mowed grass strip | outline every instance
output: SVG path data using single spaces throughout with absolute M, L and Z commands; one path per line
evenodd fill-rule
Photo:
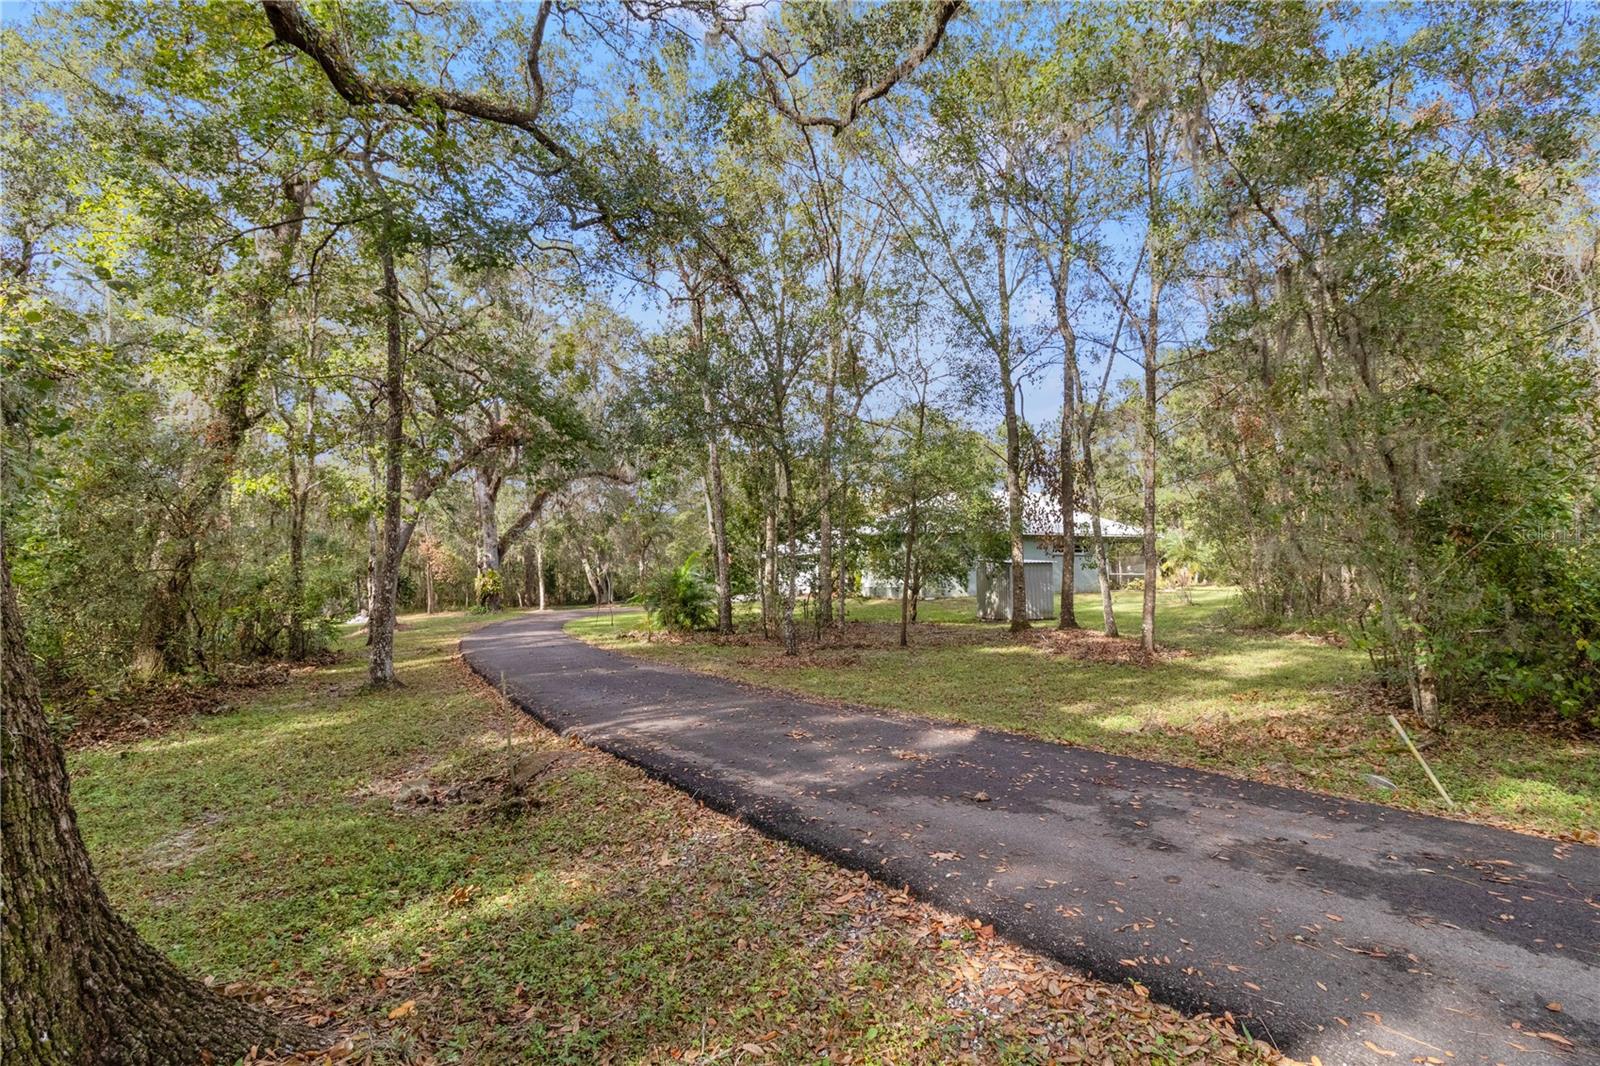
M 1315 634 L 1235 630 L 1229 624 L 1234 590 L 1202 587 L 1186 599 L 1176 592 L 1159 593 L 1157 637 L 1163 653 L 1149 663 L 1138 656 L 1139 593 L 1118 593 L 1114 611 L 1124 639 L 1112 642 L 1096 634 L 1101 610 L 1097 595 L 1076 598 L 1077 618 L 1090 632 L 1062 637 L 1051 620 L 1014 639 L 1003 625 L 977 622 L 971 598 L 924 602 L 908 650 L 897 647 L 897 601 L 850 601 L 844 633 L 804 645 L 798 657 L 784 657 L 778 644 L 761 639 L 753 607 L 741 604 L 740 635 L 725 640 L 705 633 L 686 640 L 651 633 L 638 611 L 594 614 L 569 623 L 568 631 L 603 647 L 822 699 L 877 707 L 1012 731 L 1118 754 L 1140 756 L 1431 812 L 1447 813 L 1423 773 L 1387 724 L 1391 707 L 1366 682 L 1365 656 Z M 1461 716 L 1426 741 L 1425 755 L 1460 806 L 1459 817 L 1600 843 L 1600 738 L 1556 723 L 1510 725 L 1482 716 Z M 1396 786 L 1392 792 L 1373 787 L 1366 775 L 1382 776 Z
M 353 1039 L 354 1058 L 378 1063 L 807 1062 L 947 1063 L 1264 1061 L 1268 1053 L 1222 1025 L 1152 1005 L 1138 985 L 1110 986 L 1069 972 L 978 927 L 747 829 L 618 761 L 562 740 L 508 709 L 455 659 L 458 638 L 486 618 L 446 615 L 404 618 L 396 654 L 404 689 L 366 692 L 359 635 L 345 639 L 346 661 L 243 696 L 228 710 L 144 739 L 99 744 L 70 756 L 80 822 L 112 900 L 154 944 L 194 974 Z M 526 791 L 532 806 L 516 817 L 496 816 L 494 799 L 509 763 L 533 752 L 554 760 Z

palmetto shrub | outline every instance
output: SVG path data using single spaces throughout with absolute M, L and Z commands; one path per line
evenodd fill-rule
M 678 566 L 659 569 L 645 580 L 636 598 L 645 608 L 655 622 L 665 629 L 676 632 L 687 632 L 710 627 L 715 617 L 714 593 L 699 567 L 698 554 L 692 554 Z

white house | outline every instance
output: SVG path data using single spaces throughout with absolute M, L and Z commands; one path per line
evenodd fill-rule
M 1023 551 L 1025 563 L 1052 563 L 1047 587 L 1058 594 L 1062 575 L 1062 527 L 1058 502 L 1043 493 L 1030 493 L 1025 497 L 1023 509 Z M 1139 528 L 1108 518 L 1101 518 L 1101 535 L 1106 541 L 1112 587 L 1119 588 L 1132 579 L 1143 577 L 1142 532 Z M 1098 592 L 1098 570 L 1091 541 L 1093 516 L 1086 512 L 1074 512 L 1075 545 L 1073 571 L 1076 592 Z M 958 582 L 931 578 L 923 591 L 923 599 L 933 599 L 963 595 L 980 596 L 979 565 L 970 570 L 964 587 Z M 861 591 L 866 596 L 891 598 L 900 596 L 899 576 L 867 572 L 861 575 Z M 1042 590 L 1046 583 L 1041 572 L 1031 583 Z M 1047 609 L 1039 617 L 1054 616 L 1054 600 Z M 1003 566 L 1008 559 L 994 560 Z M 1004 496 L 998 497 L 1003 510 Z M 996 580 L 1005 583 L 1001 574 Z
M 1025 561 L 1052 561 L 1051 587 L 1059 591 L 1062 574 L 1062 525 L 1060 508 L 1056 500 L 1039 493 L 1029 493 L 1023 501 L 1023 555 Z M 1142 529 L 1103 516 L 1100 520 L 1101 534 L 1106 542 L 1112 587 L 1119 588 L 1129 581 L 1143 576 Z M 1094 516 L 1086 512 L 1074 512 L 1074 538 L 1073 588 L 1078 592 L 1098 592 L 1099 576 L 1091 539 Z M 969 573 L 967 595 L 977 595 L 978 575 L 976 566 Z

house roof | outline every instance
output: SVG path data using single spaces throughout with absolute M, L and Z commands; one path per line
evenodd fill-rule
M 1024 495 L 1023 514 L 1024 535 L 1045 536 L 1060 535 L 1062 528 L 1061 513 L 1057 499 L 1043 493 L 1031 492 Z M 1102 516 L 1100 520 L 1102 536 L 1109 538 L 1125 539 L 1142 537 L 1142 530 L 1138 527 Z M 1074 535 L 1086 537 L 1092 533 L 1093 516 L 1090 512 L 1074 511 Z M 998 498 L 1003 507 L 1005 503 L 1004 493 L 999 493 Z

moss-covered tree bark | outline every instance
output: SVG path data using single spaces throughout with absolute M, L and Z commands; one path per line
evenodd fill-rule
M 43 1064 L 111 1064 L 135 1066 L 234 1061 L 255 1045 L 270 1047 L 315 1039 L 312 1033 L 239 1000 L 227 999 L 183 974 L 115 913 L 96 878 L 74 816 L 64 756 L 42 711 L 4 551 L 0 540 L 0 653 L 3 657 L 0 698 L 4 719 L 0 767 L 0 820 L 5 824 L 0 889 L 3 899 L 3 996 L 0 1002 L 0 1059 L 10 1066 Z

